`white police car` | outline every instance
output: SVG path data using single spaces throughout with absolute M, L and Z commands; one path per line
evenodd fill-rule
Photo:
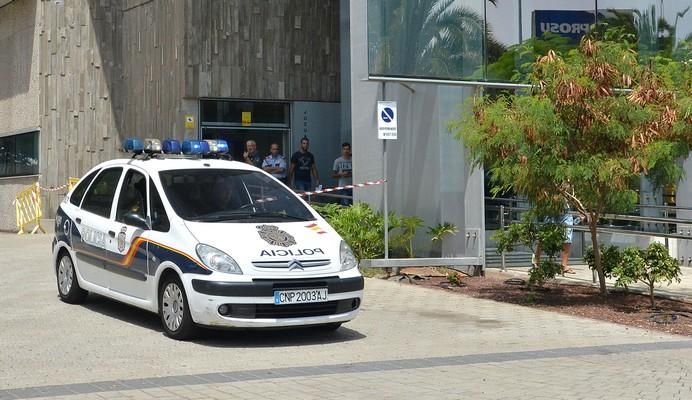
M 53 257 L 60 299 L 69 303 L 81 302 L 89 291 L 159 314 L 166 334 L 175 339 L 190 338 L 198 325 L 216 327 L 276 327 L 314 325 L 322 329 L 335 329 L 356 316 L 363 296 L 363 280 L 351 250 L 333 229 L 299 197 L 267 173 L 244 163 L 204 157 L 198 153 L 218 153 L 228 149 L 224 142 L 212 143 L 210 150 L 205 142 L 185 141 L 181 149 L 192 156 L 142 153 L 131 158 L 104 162 L 89 171 L 66 197 L 57 210 Z M 142 149 L 142 141 L 126 141 L 126 148 L 138 152 Z M 148 140 L 146 148 L 155 153 L 162 146 L 157 140 Z M 181 146 L 171 141 L 164 141 L 164 150 L 179 151 Z

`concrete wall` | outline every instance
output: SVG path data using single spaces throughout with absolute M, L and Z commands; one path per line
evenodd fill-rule
M 38 77 L 39 49 L 38 42 L 39 38 L 36 26 L 38 18 L 37 9 L 38 0 L 15 0 L 0 9 L 0 134 L 17 130 L 39 127 L 39 81 Z
M 41 164 L 50 167 L 42 169 L 41 185 L 60 186 L 71 176 L 80 176 L 93 165 L 118 156 L 123 139 L 130 136 L 180 139 L 197 136 L 197 127 L 185 129 L 184 116 L 191 113 L 199 122 L 198 97 L 216 97 L 321 101 L 339 102 L 339 0 L 222 1 L 200 0 L 75 0 L 56 4 L 52 1 L 40 1 L 40 13 L 45 16 L 40 28 L 41 136 Z M 47 204 L 47 212 L 54 210 L 59 199 L 51 197 Z
M 233 0 L 223 1 L 201 0 L 186 0 L 185 22 L 186 26 L 186 88 L 185 97 L 221 97 L 254 99 L 338 102 L 340 85 L 339 66 L 339 0 Z
M 387 84 L 384 97 L 381 83 L 363 81 L 367 78 L 366 2 L 351 2 L 351 105 L 354 159 L 354 181 L 372 180 L 383 177 L 382 157 L 383 143 L 377 138 L 376 105 L 378 100 L 398 101 L 398 139 L 388 141 L 387 146 L 389 210 L 404 215 L 421 217 L 427 227 L 449 221 L 459 227 L 460 233 L 446 241 L 441 249 L 444 256 L 461 256 L 484 257 L 483 247 L 484 237 L 483 233 L 484 213 L 482 171 L 472 169 L 462 143 L 453 138 L 447 127 L 448 121 L 459 116 L 459 105 L 474 92 L 469 88 L 417 84 L 413 85 Z M 383 205 L 383 190 L 381 186 L 356 189 L 354 195 L 357 201 L 365 201 L 379 208 Z M 440 250 L 434 251 L 424 228 L 419 229 L 414 246 L 417 256 L 440 256 Z

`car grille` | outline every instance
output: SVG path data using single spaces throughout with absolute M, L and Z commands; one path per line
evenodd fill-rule
M 251 319 L 274 318 L 278 319 L 285 318 L 298 318 L 322 316 L 345 313 L 355 310 L 360 306 L 360 299 L 355 298 L 349 299 L 316 303 L 293 304 L 289 305 L 259 304 L 227 304 L 229 310 L 224 316 L 236 318 Z
M 264 269 L 288 269 L 291 267 L 291 263 L 298 262 L 303 269 L 319 267 L 326 266 L 330 264 L 330 259 L 296 260 L 291 259 L 289 260 L 261 261 L 253 261 L 252 263 L 254 267 Z

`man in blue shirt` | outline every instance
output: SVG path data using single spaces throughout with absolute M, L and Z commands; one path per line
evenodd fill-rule
M 262 169 L 284 183 L 286 183 L 287 169 L 286 161 L 284 156 L 279 153 L 280 149 L 278 143 L 272 143 L 270 147 L 270 153 L 264 160 L 262 165 Z

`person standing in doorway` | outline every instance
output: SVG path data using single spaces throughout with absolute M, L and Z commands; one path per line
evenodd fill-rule
M 252 165 L 258 168 L 262 168 L 263 161 L 261 157 L 257 151 L 257 147 L 256 142 L 252 140 L 248 140 L 246 143 L 246 150 L 243 154 L 243 158 L 245 163 Z
M 333 166 L 332 177 L 338 179 L 338 186 L 344 186 L 352 184 L 352 170 L 351 147 L 350 143 L 344 142 L 341 147 L 341 156 L 335 159 Z M 353 190 L 351 189 L 342 189 L 339 194 L 347 196 L 352 196 Z M 352 199 L 343 198 L 339 200 L 342 205 L 347 206 L 352 203 Z
M 301 140 L 300 149 L 293 154 L 290 161 L 291 162 L 289 172 L 289 182 L 292 183 L 294 188 L 301 191 L 310 191 L 312 187 L 312 176 L 315 180 L 315 185 L 319 185 L 319 178 L 313 154 L 308 151 L 309 147 L 309 140 L 305 135 Z
M 287 166 L 285 158 L 280 152 L 279 144 L 273 142 L 270 147 L 270 153 L 264 160 L 262 165 L 262 169 L 270 174 L 277 179 L 286 184 Z

